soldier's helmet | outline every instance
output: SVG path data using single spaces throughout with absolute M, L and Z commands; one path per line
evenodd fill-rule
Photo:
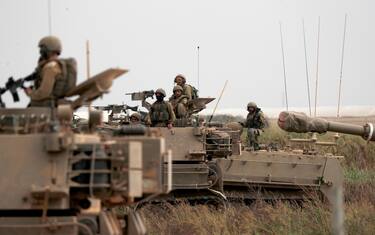
M 165 93 L 164 89 L 160 88 L 156 90 L 155 93 L 155 94 L 158 93 L 162 94 L 165 98 L 166 96 L 166 91 Z
M 55 52 L 59 54 L 61 53 L 62 49 L 62 45 L 60 39 L 54 36 L 47 36 L 45 37 L 44 37 L 39 41 L 38 46 L 41 47 L 39 48 L 44 47 L 51 52 Z
M 175 83 L 177 78 L 181 78 L 184 84 L 185 82 L 186 84 L 186 79 L 182 74 L 178 74 L 175 78 L 174 81 Z
M 134 118 L 138 119 L 139 122 L 141 119 L 141 115 L 139 113 L 135 112 L 136 113 L 131 114 L 130 118 Z
M 250 102 L 247 104 L 247 108 L 250 108 L 251 107 L 255 109 L 257 108 L 257 104 L 254 102 Z
M 181 86 L 177 85 L 175 87 L 174 85 L 173 92 L 178 91 L 178 90 L 183 91 L 183 88 Z

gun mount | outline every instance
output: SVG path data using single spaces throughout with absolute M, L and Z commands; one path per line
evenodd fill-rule
M 280 128 L 284 130 L 289 132 L 306 133 L 310 132 L 323 133 L 329 131 L 360 136 L 369 141 L 375 141 L 375 136 L 374 127 L 372 123 L 368 123 L 363 126 L 351 124 L 343 123 L 328 121 L 324 119 L 316 118 L 311 118 L 306 115 L 307 114 L 295 112 L 288 112 L 284 111 L 279 114 L 278 124 Z
M 103 106 L 91 106 L 94 108 L 101 111 L 105 111 L 109 112 L 108 119 L 108 124 L 116 124 L 129 123 L 129 115 L 127 111 L 130 110 L 134 111 L 132 112 L 137 112 L 138 108 L 138 106 L 131 106 L 124 104 L 120 105 L 114 104 L 109 104 L 111 105 Z M 125 116 L 116 117 L 116 115 L 123 113 L 127 115 L 124 117 Z

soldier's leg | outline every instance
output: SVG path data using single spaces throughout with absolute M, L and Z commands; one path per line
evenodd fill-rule
M 250 147 L 254 147 L 254 143 L 256 142 L 256 133 L 257 129 L 252 128 L 248 128 L 247 134 L 248 138 L 248 146 Z
M 254 129 L 254 144 L 253 144 L 254 146 L 254 150 L 258 150 L 260 149 L 259 145 L 258 138 L 261 132 L 259 129 Z

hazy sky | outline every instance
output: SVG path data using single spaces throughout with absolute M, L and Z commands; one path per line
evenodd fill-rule
M 256 101 L 260 106 L 267 107 L 282 106 L 284 97 L 283 74 L 279 29 L 279 21 L 282 21 L 286 62 L 286 70 L 288 86 L 289 106 L 308 106 L 302 28 L 302 17 L 305 22 L 309 71 L 312 95 L 315 88 L 316 54 L 318 17 L 321 17 L 320 59 L 319 64 L 320 76 L 318 106 L 337 106 L 337 100 L 344 21 L 344 14 L 348 13 L 348 21 L 343 76 L 342 105 L 374 105 L 375 101 L 375 59 L 375 0 L 245 0 L 241 1 L 195 0 L 184 1 L 174 0 L 145 1 L 105 0 L 51 0 L 52 34 L 60 37 L 63 43 L 62 57 L 76 57 L 79 67 L 79 82 L 86 78 L 85 41 L 90 39 L 91 49 L 91 75 L 110 67 L 120 67 L 130 69 L 129 73 L 115 81 L 112 92 L 96 103 L 100 104 L 125 102 L 132 104 L 124 94 L 127 92 L 164 87 L 169 97 L 173 86 L 173 77 L 180 72 L 187 77 L 188 82 L 197 87 L 197 46 L 200 45 L 200 96 L 218 97 L 226 79 L 229 81 L 219 108 L 242 108 L 250 101 Z M 40 38 L 49 34 L 48 25 L 48 0 L 0 0 L 0 75 L 2 85 L 9 76 L 20 77 L 31 73 L 35 67 L 38 56 L 37 44 Z M 22 94 L 22 102 L 14 105 L 8 93 L 2 97 L 9 107 L 26 105 L 28 99 Z

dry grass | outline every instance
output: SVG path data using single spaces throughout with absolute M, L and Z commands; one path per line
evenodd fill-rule
M 305 202 L 302 207 L 291 203 L 277 202 L 273 205 L 258 201 L 251 205 L 231 204 L 224 209 L 216 209 L 205 205 L 193 206 L 182 204 L 174 206 L 168 204 L 160 205 L 147 205 L 139 210 L 150 234 L 257 234 L 330 234 L 331 222 L 329 205 L 318 200 Z M 366 142 L 359 137 L 344 135 L 339 138 L 337 151 L 339 155 L 346 156 L 343 164 L 345 168 L 345 228 L 348 234 L 375 234 L 375 144 Z M 287 133 L 276 127 L 274 122 L 261 137 L 262 143 L 277 143 L 281 145 L 287 144 L 289 138 L 297 138 L 308 137 L 308 134 L 299 134 Z M 321 141 L 333 140 L 332 134 L 317 136 Z
M 225 209 L 217 210 L 207 206 L 190 206 L 186 204 L 181 204 L 177 206 L 165 205 L 161 208 L 150 205 L 141 209 L 141 215 L 145 219 L 148 230 L 150 234 L 254 234 L 330 234 L 330 218 L 331 214 L 327 205 L 318 203 L 313 202 L 307 202 L 301 207 L 287 203 L 279 202 L 273 205 L 261 202 L 257 202 L 250 206 L 242 205 L 230 205 Z M 374 204 L 367 202 L 356 202 L 346 204 L 346 229 L 349 234 L 374 234 L 375 228 L 375 209 Z

